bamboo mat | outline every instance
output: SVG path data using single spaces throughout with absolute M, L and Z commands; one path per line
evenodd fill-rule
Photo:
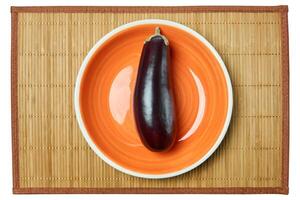
M 288 194 L 288 119 L 288 53 L 287 6 L 275 7 L 12 7 L 12 102 L 13 158 L 13 193 L 277 193 Z M 234 107 L 231 125 L 225 139 L 212 157 L 199 167 L 186 174 L 173 178 L 161 180 L 148 180 L 127 175 L 115 170 L 106 164 L 89 148 L 80 131 L 76 121 L 73 106 L 73 95 L 76 76 L 80 66 L 88 50 L 105 34 L 124 23 L 147 18 L 167 19 L 181 23 L 195 30 L 205 37 L 217 50 L 223 59 L 231 76 L 234 92 Z

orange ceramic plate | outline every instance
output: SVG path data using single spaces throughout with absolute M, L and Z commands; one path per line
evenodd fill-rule
M 91 50 L 85 59 L 78 74 L 75 90 L 75 109 L 80 128 L 85 138 L 96 154 L 113 167 L 123 172 L 136 176 L 147 178 L 163 178 L 175 176 L 186 172 L 196 167 L 206 160 L 215 150 L 223 139 L 230 121 L 232 108 L 232 90 L 230 80 L 225 66 L 217 52 L 204 38 L 194 31 L 180 24 L 164 20 L 142 20 L 123 25 L 103 37 Z M 168 39 L 170 44 L 173 81 L 174 85 L 176 109 L 179 133 L 178 140 L 173 149 L 165 153 L 155 153 L 150 151 L 143 146 L 138 135 L 133 115 L 133 94 L 140 55 L 144 42 L 154 31 L 158 25 L 163 33 Z

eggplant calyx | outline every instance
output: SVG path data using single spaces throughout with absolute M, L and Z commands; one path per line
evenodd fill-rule
M 145 41 L 144 43 L 151 41 L 151 39 L 157 36 L 160 36 L 163 40 L 166 46 L 170 45 L 169 44 L 169 42 L 167 38 L 163 35 L 162 35 L 159 27 L 156 27 L 155 30 L 155 34 L 151 36 L 146 40 Z

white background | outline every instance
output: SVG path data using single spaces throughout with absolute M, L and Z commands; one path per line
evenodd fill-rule
M 59 0 L 55 1 L 45 0 L 26 0 L 28 1 L 15 0 L 9 1 L 1 0 L 0 4 L 0 64 L 0 128 L 1 132 L 0 145 L 0 200 L 19 199 L 89 199 L 104 199 L 123 198 L 128 199 L 155 198 L 160 199 L 171 198 L 179 199 L 183 198 L 196 199 L 221 199 L 225 198 L 236 199 L 296 199 L 300 198 L 300 126 L 299 116 L 296 115 L 300 113 L 300 76 L 300 44 L 299 40 L 300 34 L 300 1 L 294 0 L 288 0 L 284 1 L 276 0 L 271 1 L 263 0 L 230 0 L 226 1 L 216 0 L 185 0 L 181 1 L 177 0 L 129 0 L 125 1 L 111 0 L 102 1 L 92 0 Z M 10 98 L 10 50 L 11 46 L 10 42 L 11 26 L 10 6 L 36 6 L 59 5 L 126 5 L 130 6 L 139 5 L 228 5 L 283 5 L 281 4 L 289 5 L 289 16 L 290 71 L 290 179 L 289 183 L 290 189 L 290 193 L 288 196 L 284 195 L 12 195 L 12 169 L 11 136 L 11 121 Z

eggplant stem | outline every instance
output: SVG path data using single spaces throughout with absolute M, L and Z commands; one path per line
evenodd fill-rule
M 159 26 L 158 28 L 157 26 L 155 29 L 155 35 L 161 35 L 160 30 Z

